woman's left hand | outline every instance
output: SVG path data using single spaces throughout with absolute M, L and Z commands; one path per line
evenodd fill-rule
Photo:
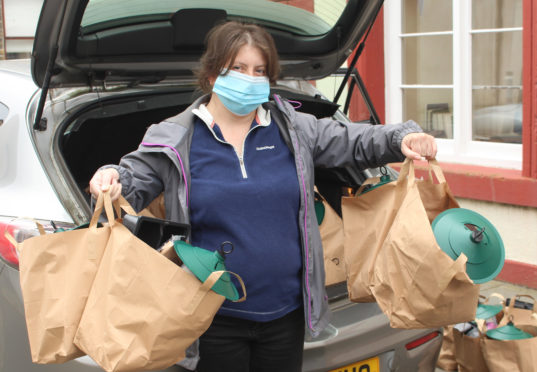
M 437 149 L 437 145 L 434 137 L 430 135 L 423 133 L 411 133 L 404 136 L 401 145 L 401 150 L 404 155 L 408 158 L 415 160 L 420 160 L 423 156 L 427 159 L 433 159 L 436 157 Z

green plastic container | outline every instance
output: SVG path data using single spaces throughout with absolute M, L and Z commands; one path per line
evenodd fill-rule
M 453 208 L 440 213 L 435 219 L 432 224 L 432 229 L 438 244 L 443 251 L 455 260 L 463 253 L 469 258 L 466 264 L 466 271 L 468 275 L 477 285 L 494 279 L 502 270 L 505 258 L 505 254 L 503 242 L 498 232 L 488 220 L 476 212 L 462 208 Z
M 534 336 L 514 326 L 512 322 L 509 322 L 507 325 L 497 328 L 489 330 L 486 333 L 487 337 L 497 340 L 515 340 L 526 339 L 534 337 Z
M 496 316 L 498 313 L 502 311 L 503 307 L 502 305 L 496 305 L 478 304 L 476 312 L 476 319 L 485 319 L 485 320 Z
M 201 248 L 193 246 L 181 240 L 176 240 L 174 243 L 174 249 L 181 260 L 186 266 L 200 281 L 204 282 L 212 272 L 217 271 L 226 270 L 224 262 L 224 256 L 233 250 L 231 243 L 227 242 L 223 243 L 220 250 L 214 252 Z M 221 277 L 213 286 L 212 290 L 230 300 L 235 301 L 239 299 L 239 293 L 232 281 L 230 275 L 226 272 Z M 226 251 L 225 248 L 228 244 L 230 249 Z

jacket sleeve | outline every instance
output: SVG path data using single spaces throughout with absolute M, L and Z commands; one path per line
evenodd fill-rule
M 163 181 L 161 177 L 164 174 L 161 168 L 167 163 L 163 158 L 161 154 L 156 153 L 144 152 L 138 150 L 128 154 L 123 157 L 118 165 L 108 165 L 101 168 L 115 168 L 119 173 L 120 178 L 119 180 L 122 186 L 122 194 L 137 212 L 141 211 L 163 191 Z
M 327 118 L 323 119 L 317 119 L 312 115 L 297 113 L 294 122 L 298 134 L 310 148 L 315 166 L 320 167 L 341 167 L 350 166 L 360 169 L 372 168 L 392 162 L 398 162 L 404 160 L 404 156 L 401 151 L 402 138 L 409 133 L 422 132 L 421 128 L 413 120 L 400 124 L 375 125 L 356 123 L 344 123 Z

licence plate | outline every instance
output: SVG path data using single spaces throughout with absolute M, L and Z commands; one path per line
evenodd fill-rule
M 375 357 L 369 359 L 357 362 L 346 366 L 331 370 L 329 372 L 380 372 L 379 365 L 379 357 Z

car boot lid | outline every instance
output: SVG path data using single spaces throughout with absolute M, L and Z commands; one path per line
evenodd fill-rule
M 342 65 L 371 26 L 382 5 L 383 0 L 349 0 L 332 21 L 325 21 L 324 13 L 334 12 L 328 0 L 324 10 L 319 9 L 320 16 L 302 9 L 278 2 L 259 0 L 161 0 L 157 2 L 142 0 L 44 0 L 37 28 L 32 56 L 32 76 L 37 85 L 44 89 L 67 86 L 98 85 L 114 82 L 131 83 L 155 83 L 164 80 L 194 80 L 193 72 L 203 51 L 206 34 L 214 24 L 226 20 L 236 20 L 255 23 L 264 26 L 273 36 L 280 56 L 282 68 L 282 78 L 294 78 L 317 79 L 329 75 Z

